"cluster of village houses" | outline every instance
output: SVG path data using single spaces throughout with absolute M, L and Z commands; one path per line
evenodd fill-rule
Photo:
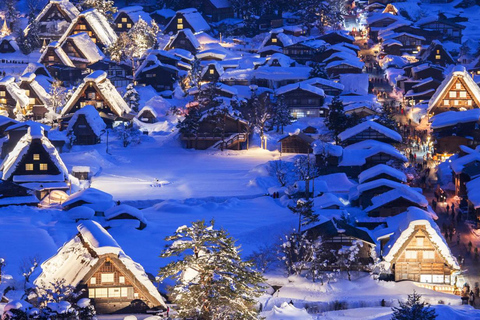
M 180 76 L 186 74 L 198 61 L 202 69 L 200 85 L 217 81 L 217 94 L 225 100 L 249 98 L 254 84 L 256 90 L 283 97 L 293 118 L 326 117 L 333 97 L 339 97 L 343 102 L 346 114 L 355 114 L 365 121 L 339 134 L 337 143 L 317 141 L 317 128 L 308 127 L 280 139 L 281 153 L 315 154 L 327 174 L 315 178 L 314 206 L 321 217 L 331 217 L 307 230 L 338 249 L 359 240 L 365 248 L 359 252 L 358 269 L 366 269 L 370 262 L 380 258 L 384 267 L 384 277 L 397 281 L 408 280 L 429 284 L 439 290 L 453 293 L 460 269 L 435 221 L 437 217 L 420 189 L 409 186 L 409 178 L 401 169 L 409 160 L 399 151 L 404 141 L 400 134 L 373 120 L 382 112 L 354 38 L 363 32 L 368 46 L 375 45 L 387 79 L 401 97 L 405 110 L 418 111 L 425 117 L 412 117 L 414 122 L 427 121 L 436 154 L 446 157 L 459 154 L 451 163 L 457 194 L 476 210 L 480 205 L 479 189 L 480 137 L 480 89 L 474 78 L 480 74 L 480 57 L 452 57 L 442 42 L 461 43 L 463 19 L 445 14 L 412 21 L 401 14 L 403 3 L 371 0 L 366 8 L 365 30 L 334 31 L 315 37 L 307 36 L 295 16 L 265 18 L 258 29 L 269 33 L 255 48 L 241 42 L 228 44 L 212 36 L 212 24 L 234 16 L 228 1 L 206 0 L 201 10 L 189 8 L 178 11 L 163 9 L 148 13 L 138 6 L 119 9 L 112 24 L 94 8 L 80 13 L 68 0 L 51 0 L 37 17 L 44 46 L 38 63 L 30 63 L 20 78 L 7 75 L 0 81 L 0 101 L 5 115 L 0 117 L 0 135 L 4 137 L 0 206 L 23 204 L 38 206 L 57 201 L 68 214 L 79 222 L 77 236 L 62 247 L 56 255 L 42 264 L 43 272 L 36 281 L 63 278 L 70 284 L 86 290 L 99 312 L 127 311 L 166 306 L 165 302 L 142 269 L 128 257 L 104 228 L 127 220 L 140 230 L 148 224 L 141 211 L 128 205 L 116 205 L 111 196 L 99 190 L 87 189 L 71 195 L 62 192 L 70 189 L 70 174 L 81 180 L 89 179 L 88 168 L 79 168 L 69 173 L 59 154 L 66 143 L 65 136 L 45 124 L 33 121 L 45 118 L 51 98 L 44 84 L 55 79 L 77 87 L 61 111 L 58 128 L 73 138 L 70 143 L 83 145 L 99 143 L 104 130 L 118 121 L 129 123 L 135 119 L 149 123 L 156 122 L 160 112 L 153 107 L 144 107 L 137 113 L 130 108 L 116 88 L 131 84 L 133 77 L 131 65 L 110 61 L 103 50 L 115 42 L 119 33 L 127 31 L 139 20 L 156 21 L 165 35 L 172 35 L 164 47 L 148 49 L 134 75 L 138 85 L 150 85 L 165 98 L 171 97 Z M 188 148 L 205 149 L 216 145 L 220 139 L 208 121 L 200 122 L 198 135 L 181 137 Z M 226 136 L 237 137 L 224 144 L 224 148 L 241 149 L 247 140 L 248 123 L 232 115 L 226 122 Z M 13 53 L 20 50 L 4 24 L 0 41 L 0 53 Z M 319 63 L 327 77 L 313 77 L 310 62 Z M 12 118 L 19 109 L 31 120 L 19 121 Z M 91 220 L 97 214 L 105 217 L 105 226 Z M 194 97 L 200 88 L 192 88 L 189 92 Z M 306 192 L 299 181 L 297 192 Z M 340 219 L 347 214 L 351 219 Z

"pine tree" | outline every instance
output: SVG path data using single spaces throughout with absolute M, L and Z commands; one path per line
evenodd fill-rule
M 291 116 L 289 107 L 285 102 L 284 96 L 280 95 L 276 99 L 272 105 L 272 113 L 271 118 L 272 122 L 272 126 L 276 126 L 276 132 L 284 133 L 284 127 L 289 125 L 293 122 L 293 117 Z
M 39 24 L 37 20 L 36 22 L 36 17 L 38 5 L 38 1 L 34 0 L 27 0 L 28 12 L 28 26 L 25 32 L 21 32 L 18 38 L 17 42 L 21 50 L 25 54 L 29 54 L 42 46 L 42 42 L 39 35 L 40 31 Z
M 399 307 L 392 307 L 393 313 L 391 320 L 433 320 L 437 318 L 437 315 L 434 309 L 431 309 L 429 304 L 421 301 L 421 295 L 414 291 L 413 294 L 409 294 L 406 302 L 399 301 Z
M 242 261 L 239 252 L 239 248 L 225 230 L 215 230 L 213 220 L 209 226 L 203 221 L 192 222 L 191 227 L 183 226 L 178 228 L 173 235 L 166 238 L 167 241 L 173 241 L 160 256 L 166 258 L 178 256 L 180 260 L 172 262 L 160 269 L 159 276 L 161 280 L 171 277 L 176 280 L 175 284 L 170 293 L 171 299 L 177 304 L 180 317 L 193 317 L 201 319 L 257 319 L 258 315 L 254 307 L 256 302 L 255 298 L 261 295 L 261 284 L 264 280 L 260 274 L 253 269 L 252 263 Z
M 196 135 L 198 132 L 199 126 L 199 122 L 201 118 L 201 114 L 198 108 L 199 107 L 189 107 L 188 112 L 183 121 L 182 121 L 177 124 L 177 127 L 182 135 L 191 137 Z
M 296 206 L 287 206 L 293 213 L 298 215 L 299 217 L 298 233 L 301 234 L 302 227 L 319 221 L 319 215 L 314 212 L 313 207 L 313 201 L 301 198 L 296 201 Z
M 246 100 L 246 103 L 243 103 L 241 107 L 241 113 L 244 119 L 248 121 L 252 127 L 258 129 L 262 142 L 262 148 L 265 148 L 265 138 L 266 124 L 270 121 L 272 114 L 272 105 L 270 97 L 268 93 L 266 92 L 259 95 L 256 94 L 256 90 L 252 90 L 252 93 L 250 98 Z
M 133 84 L 131 83 L 129 84 L 128 84 L 126 88 L 126 92 L 123 97 L 123 98 L 127 104 L 133 111 L 138 112 L 139 107 L 139 103 L 140 97 Z
M 18 0 L 3 0 L 3 8 L 5 16 L 4 16 L 9 25 L 10 30 L 14 31 L 19 16 L 19 12 L 17 10 L 17 6 Z
M 106 17 L 108 21 L 113 21 L 113 16 L 117 11 L 117 7 L 115 7 L 115 5 L 114 0 L 84 0 L 84 1 L 80 3 L 80 11 L 83 11 L 88 9 L 95 8 L 96 9 Z
M 335 137 L 337 137 L 339 133 L 343 132 L 348 126 L 348 118 L 344 111 L 343 103 L 338 97 L 334 97 L 329 107 L 329 112 L 327 117 L 325 120 L 325 124 L 328 129 L 332 132 Z

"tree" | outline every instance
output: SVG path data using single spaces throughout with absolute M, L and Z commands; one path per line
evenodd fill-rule
M 272 106 L 269 94 L 266 92 L 259 95 L 256 94 L 256 88 L 253 88 L 252 91 L 251 96 L 246 102 L 241 105 L 241 111 L 243 118 L 247 120 L 253 128 L 256 128 L 259 132 L 261 138 L 262 144 L 262 148 L 266 148 L 265 131 L 267 122 L 270 120 L 272 112 Z
M 115 127 L 115 132 L 119 140 L 122 141 L 123 147 L 127 147 L 131 144 L 139 144 L 140 142 L 140 134 L 139 130 L 135 129 L 135 128 L 127 126 L 123 123 Z
M 12 32 L 15 28 L 17 21 L 18 21 L 19 13 L 17 10 L 17 6 L 18 0 L 4 0 L 3 3 L 4 18 L 9 24 L 10 29 Z
M 170 293 L 171 299 L 178 305 L 179 317 L 194 317 L 202 319 L 257 319 L 258 314 L 254 307 L 256 303 L 255 298 L 261 295 L 261 284 L 265 280 L 258 272 L 254 270 L 251 262 L 243 262 L 239 254 L 240 247 L 235 245 L 235 240 L 229 236 L 225 230 L 215 230 L 213 220 L 208 227 L 203 220 L 192 223 L 191 227 L 183 226 L 178 228 L 173 235 L 166 238 L 167 241 L 174 241 L 162 252 L 161 257 L 166 258 L 177 256 L 180 260 L 172 262 L 160 269 L 159 276 L 161 280 L 170 277 L 176 281 Z
M 351 270 L 352 266 L 356 263 L 357 256 L 363 244 L 361 241 L 356 240 L 353 241 L 351 246 L 343 246 L 337 253 L 338 255 L 336 263 L 341 269 L 346 271 L 348 276 L 348 280 L 351 281 Z
M 312 68 L 309 75 L 309 78 L 320 78 L 329 79 L 328 75 L 325 69 L 325 65 L 321 63 L 315 62 L 313 62 L 308 65 Z
M 296 157 L 294 161 L 294 170 L 293 170 L 296 175 L 297 181 L 305 181 L 305 195 L 307 199 L 310 197 L 310 180 L 314 178 L 318 175 L 318 168 L 316 165 L 314 157 L 306 156 L 301 155 Z
M 138 112 L 139 107 L 139 103 L 140 97 L 133 84 L 131 83 L 129 84 L 128 84 L 126 88 L 126 92 L 123 97 L 123 98 L 127 104 L 133 111 Z
M 30 278 L 39 265 L 37 257 L 32 257 L 27 260 L 24 260 L 22 265 L 20 269 L 21 269 L 22 276 L 24 277 L 24 294 L 22 298 L 28 298 L 28 297 L 34 288 L 32 287 L 32 283 L 30 283 Z
M 325 124 L 328 129 L 333 132 L 334 136 L 337 137 L 339 133 L 343 132 L 346 128 L 347 122 L 347 116 L 344 111 L 343 103 L 338 97 L 334 97 L 329 107 L 329 112 L 327 117 L 325 120 Z
M 200 60 L 199 60 L 195 57 L 192 63 L 192 67 L 191 68 L 185 76 L 181 77 L 180 82 L 183 91 L 186 92 L 191 88 L 197 88 L 201 85 L 199 85 L 201 77 L 202 68 L 200 64 Z
M 409 294 L 406 302 L 400 301 L 399 299 L 399 307 L 393 307 L 392 309 L 393 311 L 392 320 L 433 320 L 437 318 L 437 315 L 434 309 L 431 309 L 429 304 L 421 301 L 421 295 L 414 291 L 413 294 Z
M 96 9 L 106 17 L 109 21 L 113 21 L 113 14 L 117 13 L 117 9 L 115 6 L 114 0 L 84 0 L 84 1 L 80 3 L 81 11 L 83 11 L 88 9 L 95 8 Z
M 313 207 L 313 201 L 301 198 L 296 201 L 296 206 L 287 206 L 293 213 L 299 216 L 298 232 L 300 235 L 302 227 L 319 221 L 318 217 L 319 215 L 314 212 Z
M 39 35 L 40 31 L 39 25 L 36 20 L 36 16 L 39 2 L 35 0 L 27 0 L 28 14 L 28 26 L 25 32 L 21 32 L 18 38 L 17 42 L 21 50 L 25 54 L 29 54 L 42 46 L 42 42 Z
M 286 185 L 287 181 L 287 175 L 289 171 L 289 169 L 286 164 L 285 162 L 280 159 L 278 160 L 270 161 L 270 170 L 277 179 L 277 180 L 283 188 Z
M 61 81 L 57 80 L 52 83 L 51 88 L 49 92 L 50 96 L 50 103 L 47 107 L 47 113 L 45 118 L 52 123 L 54 122 L 63 107 L 68 100 L 67 98 L 68 94 L 63 86 Z M 68 96 L 73 95 L 73 91 L 70 90 L 71 95 Z
M 274 102 L 273 101 L 271 115 L 272 126 L 276 127 L 276 132 L 284 133 L 284 127 L 289 125 L 293 122 L 293 117 L 291 116 L 289 108 L 285 102 L 284 96 L 277 96 Z
M 183 121 L 179 122 L 176 127 L 177 127 L 182 135 L 187 136 L 195 136 L 198 132 L 199 126 L 199 122 L 201 118 L 201 114 L 198 107 L 194 106 L 189 108 L 188 109 L 187 113 Z

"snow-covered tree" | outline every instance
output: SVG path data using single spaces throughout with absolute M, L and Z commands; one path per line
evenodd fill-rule
M 81 2 L 80 3 L 80 11 L 81 11 L 89 9 L 94 8 L 96 9 L 106 17 L 109 21 L 113 21 L 113 16 L 117 11 L 117 7 L 115 7 L 115 5 L 114 0 L 85 0 Z
M 200 80 L 201 78 L 202 68 L 199 60 L 195 57 L 192 63 L 192 67 L 191 68 L 186 75 L 181 78 L 180 83 L 181 86 L 183 91 L 186 92 L 191 88 L 199 87 Z
M 131 83 L 127 85 L 125 94 L 124 94 L 123 98 L 125 101 L 133 111 L 138 112 L 139 107 L 139 103 L 140 97 L 133 84 Z
M 344 106 L 342 101 L 336 96 L 332 101 L 329 107 L 329 112 L 327 117 L 325 120 L 325 124 L 328 129 L 333 132 L 333 136 L 337 137 L 339 133 L 343 132 L 346 128 L 347 124 L 347 116 L 344 111 Z
M 287 183 L 287 175 L 289 171 L 289 169 L 286 164 L 285 162 L 280 159 L 279 160 L 275 160 L 270 162 L 270 169 L 271 173 L 275 176 L 282 187 L 284 187 Z
M 247 120 L 253 128 L 258 129 L 262 142 L 262 148 L 265 148 L 266 146 L 265 136 L 266 126 L 268 122 L 271 118 L 272 112 L 272 105 L 271 101 L 270 96 L 267 92 L 257 95 L 256 88 L 252 88 L 251 97 L 246 100 L 246 102 L 241 105 L 241 111 L 243 118 Z
M 45 306 L 49 303 L 58 303 L 64 301 L 72 303 L 82 295 L 82 291 L 77 290 L 73 285 L 67 284 L 65 279 L 56 279 L 49 284 L 43 283 L 36 287 L 36 305 L 40 307 Z
M 437 315 L 434 309 L 430 308 L 429 304 L 425 302 L 421 302 L 421 295 L 414 292 L 408 295 L 407 301 L 405 302 L 399 300 L 399 307 L 392 307 L 393 313 L 391 320 L 433 320 L 437 318 Z
M 284 96 L 277 96 L 272 105 L 271 118 L 272 126 L 276 127 L 276 132 L 280 131 L 283 135 L 284 127 L 291 124 L 294 118 L 291 116 L 289 108 L 285 101 Z
M 17 39 L 17 43 L 19 47 L 24 54 L 29 54 L 42 46 L 42 42 L 39 36 L 40 31 L 38 22 L 35 19 L 37 14 L 39 1 L 34 0 L 27 0 L 28 14 L 28 26 L 25 31 L 20 33 L 19 37 Z
M 340 270 L 343 270 L 347 272 L 348 280 L 351 281 L 351 272 L 352 268 L 357 262 L 357 257 L 360 250 L 363 245 L 362 241 L 354 240 L 351 246 L 344 246 L 338 250 L 337 255 L 336 265 L 340 267 Z
M 256 302 L 255 298 L 261 294 L 262 289 L 260 284 L 264 281 L 263 277 L 253 269 L 252 263 L 242 261 L 239 252 L 239 248 L 225 230 L 215 230 L 213 220 L 209 226 L 203 221 L 192 222 L 192 226 L 180 226 L 173 235 L 165 239 L 172 242 L 163 252 L 161 257 L 167 258 L 176 256 L 181 258 L 160 269 L 159 274 L 160 280 L 170 277 L 177 280 L 170 293 L 172 301 L 177 304 L 180 317 L 192 317 L 202 319 L 257 319 L 258 315 L 254 307 Z
M 314 212 L 313 207 L 313 201 L 301 198 L 296 201 L 296 206 L 287 206 L 293 213 L 298 215 L 299 219 L 298 232 L 301 233 L 302 227 L 319 221 L 318 214 Z
M 316 62 L 313 62 L 308 65 L 312 68 L 309 75 L 309 78 L 320 78 L 329 79 L 328 75 L 325 69 L 325 64 L 320 63 Z
M 139 144 L 140 142 L 140 137 L 141 135 L 139 130 L 135 128 L 127 126 L 123 123 L 114 128 L 114 131 L 117 137 L 121 142 L 122 140 L 123 147 L 126 147 L 132 144 L 132 145 Z
M 9 24 L 10 30 L 14 30 L 18 21 L 19 13 L 17 9 L 18 0 L 3 0 L 2 3 L 2 8 L 4 12 L 4 17 L 8 24 Z
M 176 127 L 177 127 L 182 135 L 189 136 L 195 136 L 198 132 L 199 126 L 199 122 L 201 118 L 201 114 L 198 107 L 195 106 L 193 107 L 188 108 L 187 113 L 183 121 L 179 122 Z
M 218 88 L 218 84 L 215 82 L 211 82 L 204 85 L 202 85 L 198 88 L 198 92 L 195 96 L 195 99 L 198 103 L 200 110 L 206 110 L 218 107 L 223 102 L 219 99 Z

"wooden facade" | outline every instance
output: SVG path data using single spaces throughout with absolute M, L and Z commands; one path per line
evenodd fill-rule
M 66 13 L 60 4 L 54 2 L 50 2 L 47 6 L 50 6 L 45 13 L 36 19 L 39 26 L 39 39 L 48 43 L 60 39 L 72 21 L 72 17 Z M 75 8 L 75 13 L 78 14 L 78 12 Z M 74 7 L 73 4 L 70 6 Z
M 54 46 L 49 46 L 46 48 L 46 52 L 42 55 L 42 59 L 39 62 L 46 66 L 57 65 L 64 65 L 64 63 L 57 53 Z
M 234 16 L 234 11 L 232 7 L 230 5 L 217 7 L 218 6 L 214 4 L 219 2 L 217 1 L 212 2 L 211 0 L 203 0 L 202 7 L 202 11 L 205 15 L 206 17 L 210 18 L 211 21 L 216 22 L 226 19 L 235 17 Z
M 390 144 L 398 143 L 399 142 L 395 140 L 378 131 L 371 128 L 367 128 L 361 132 L 344 140 L 340 143 L 344 146 L 346 146 L 359 142 L 366 140 L 374 140 L 387 143 Z
M 396 254 L 392 263 L 396 281 L 408 280 L 412 281 L 428 283 L 444 283 L 449 284 L 454 281 L 451 277 L 454 270 L 449 266 L 446 260 L 438 250 L 437 246 L 432 242 L 426 230 L 425 226 L 421 225 L 416 225 L 414 231 Z
M 189 37 L 188 38 L 184 31 L 179 31 L 173 40 L 173 41 L 169 42 L 165 48 L 165 50 L 169 50 L 177 48 L 180 49 L 186 50 L 195 55 L 198 52 L 199 48 L 194 44 L 192 42 Z
M 289 107 L 291 116 L 296 119 L 306 117 L 326 117 L 328 113 L 328 108 L 322 104 L 324 104 L 324 96 L 316 94 L 312 92 L 299 88 L 289 91 L 281 95 L 284 99 L 285 104 Z
M 132 67 L 126 64 L 122 63 L 118 63 L 108 60 L 100 60 L 95 63 L 88 66 L 89 69 L 93 71 L 100 70 L 107 72 L 108 78 L 112 84 L 116 87 L 125 87 L 133 81 L 132 71 Z
M 47 107 L 43 101 L 37 93 L 32 87 L 30 81 L 22 81 L 19 86 L 21 89 L 25 90 L 26 95 L 29 97 L 29 104 L 27 108 L 27 111 L 32 113 L 33 117 L 33 120 L 40 120 L 44 118 L 44 116 L 47 112 Z
M 16 40 L 11 39 L 5 39 L 5 38 L 1 40 L 0 45 L 0 53 L 13 53 L 17 51 L 11 43 L 11 42 Z
M 10 177 L 9 181 L 15 180 L 15 176 L 24 176 L 24 175 L 41 177 L 47 175 L 57 175 L 61 173 L 61 172 L 55 163 L 52 161 L 51 156 L 44 148 L 40 139 L 33 139 L 29 148 L 26 154 L 22 158 L 19 162 L 16 168 Z
M 91 145 L 96 144 L 100 142 L 100 137 L 95 134 L 87 120 L 84 114 L 79 114 L 76 121 L 73 125 L 72 131 L 66 133 L 69 135 L 72 135 L 73 141 L 72 139 L 72 144 L 79 145 Z
M 113 28 L 115 32 L 119 34 L 123 32 L 128 32 L 133 26 L 135 24 L 128 14 L 122 11 L 118 13 L 113 22 Z
M 299 63 L 304 64 L 309 61 L 319 61 L 319 55 L 321 50 L 319 48 L 315 48 L 299 42 L 299 43 L 292 44 L 287 46 L 283 47 L 283 54 L 291 58 Z
M 281 142 L 281 153 L 292 153 L 309 154 L 313 154 L 313 149 L 311 145 L 314 141 L 314 139 L 307 135 L 303 133 L 298 134 L 290 135 L 283 138 L 278 141 Z
M 465 27 L 461 25 L 444 20 L 438 20 L 436 21 L 430 22 L 420 25 L 423 29 L 432 30 L 436 31 L 439 34 L 446 40 L 449 40 L 456 43 L 462 43 L 462 32 Z
M 429 113 L 432 115 L 436 115 L 450 110 L 454 111 L 467 110 L 477 108 L 479 109 L 480 103 L 472 93 L 470 89 L 467 85 L 463 77 L 459 76 L 454 76 L 454 80 L 450 83 L 449 87 L 446 87 L 439 98 L 437 104 L 431 107 Z
M 330 77 L 335 78 L 339 77 L 340 74 L 359 74 L 363 72 L 363 69 L 355 66 L 352 66 L 346 62 L 333 66 L 325 68 Z
M 369 211 L 368 214 L 371 217 L 387 217 L 394 216 L 401 213 L 406 211 L 410 207 L 417 207 L 422 209 L 426 209 L 419 204 L 401 196 L 393 200 Z
M 479 121 L 473 121 L 475 122 L 461 123 L 447 127 L 437 128 L 433 129 L 434 145 L 436 154 L 441 154 L 445 153 L 450 154 L 458 153 L 460 150 L 460 146 L 464 145 L 474 149 L 476 146 L 480 145 L 480 125 Z
M 141 71 L 136 80 L 139 84 L 151 85 L 155 90 L 159 92 L 167 90 L 173 90 L 173 86 L 177 78 L 177 71 L 172 67 L 162 65 L 158 65 L 157 67 L 149 69 L 146 71 Z

